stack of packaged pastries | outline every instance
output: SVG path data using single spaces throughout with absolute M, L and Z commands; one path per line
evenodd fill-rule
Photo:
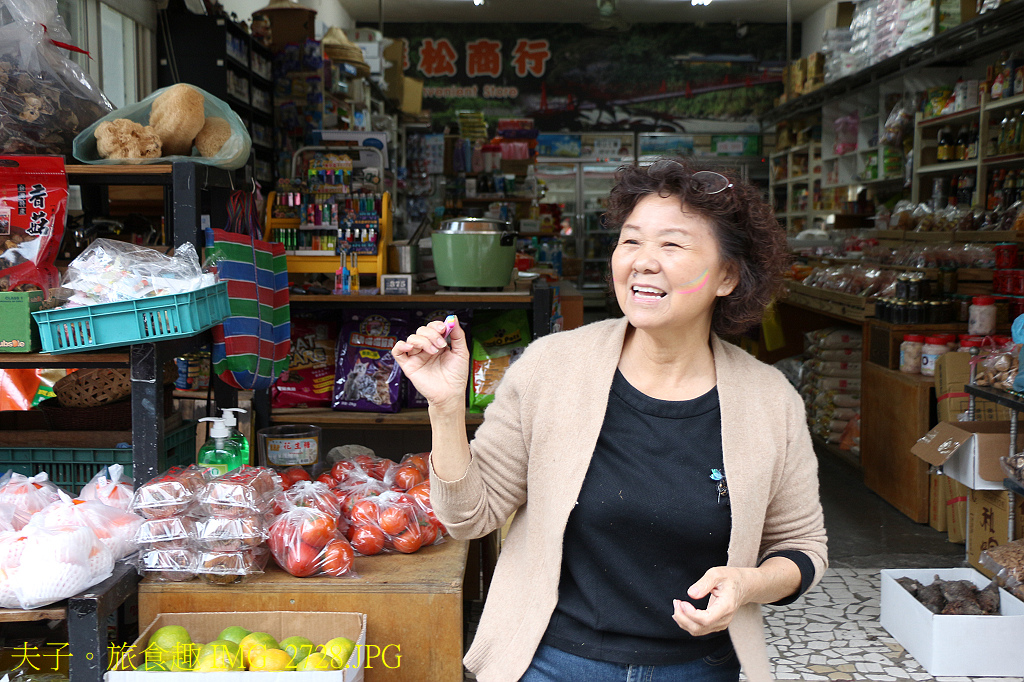
M 860 331 L 835 328 L 827 328 L 807 333 L 806 338 L 806 350 L 801 375 L 800 391 L 806 403 L 809 424 L 811 432 L 830 443 L 859 455 L 860 437 L 859 428 L 860 418 L 862 351 L 862 336 Z

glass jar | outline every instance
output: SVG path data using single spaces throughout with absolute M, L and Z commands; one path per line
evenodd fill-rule
M 956 322 L 965 323 L 969 320 L 969 310 L 971 298 L 966 295 L 957 295 L 956 300 L 957 304 L 956 313 L 957 311 Z
M 913 301 L 908 305 L 909 309 L 909 324 L 927 324 L 927 304 L 922 301 Z
M 909 306 L 907 302 L 900 300 L 896 304 L 892 322 L 898 325 L 909 324 Z
M 982 340 L 971 337 L 966 338 L 961 338 L 960 344 L 957 352 L 972 353 L 976 354 L 980 349 L 982 344 Z
M 921 288 L 922 279 L 920 273 L 914 273 L 907 276 L 907 298 L 912 301 L 918 301 L 922 300 L 922 293 Z
M 909 298 L 908 292 L 909 282 L 909 276 L 906 274 L 902 274 L 897 277 L 895 289 L 895 294 L 897 299 L 905 300 Z
M 988 296 L 978 296 L 973 298 L 972 302 L 969 309 L 968 326 L 968 334 L 975 335 L 985 336 L 993 333 L 996 326 L 997 312 L 994 297 Z
M 925 376 L 934 376 L 935 372 L 935 367 L 937 359 L 948 352 L 948 348 L 943 338 L 937 337 L 926 337 L 921 352 L 921 362 L 920 373 Z
M 917 374 L 921 372 L 922 353 L 925 337 L 920 335 L 905 335 L 903 341 L 900 346 L 900 371 L 906 373 Z
M 935 335 L 939 338 L 941 338 L 944 340 L 948 350 L 951 352 L 956 351 L 958 347 L 958 340 L 956 334 L 943 334 L 941 335 Z

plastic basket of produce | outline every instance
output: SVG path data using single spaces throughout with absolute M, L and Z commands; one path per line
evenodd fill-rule
M 10 469 L 30 477 L 45 470 L 53 483 L 76 496 L 81 489 L 104 465 L 123 464 L 126 477 L 132 475 L 133 452 L 131 447 L 121 448 L 57 448 L 28 447 L 24 448 L 0 448 L 0 474 Z M 195 459 L 196 422 L 187 422 L 180 427 L 166 434 L 164 440 L 165 452 L 158 464 L 158 470 L 162 471 L 172 466 L 193 464 Z
M 53 354 L 93 350 L 139 343 L 154 342 L 192 336 L 221 322 L 229 315 L 229 303 L 226 281 L 190 292 L 71 308 L 41 311 L 32 314 L 39 327 L 42 350 Z

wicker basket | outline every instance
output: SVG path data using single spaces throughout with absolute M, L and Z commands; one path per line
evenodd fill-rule
M 128 370 L 115 368 L 90 368 L 75 371 L 58 380 L 52 387 L 61 407 L 74 408 L 96 407 L 121 400 L 130 395 L 131 387 Z

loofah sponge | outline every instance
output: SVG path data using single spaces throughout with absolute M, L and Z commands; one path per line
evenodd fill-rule
M 204 107 L 204 96 L 197 89 L 185 84 L 178 84 L 169 88 L 153 100 L 150 113 L 150 123 L 162 141 L 163 155 L 191 155 L 193 141 L 205 124 Z
M 133 159 L 156 158 L 161 156 L 161 141 L 155 130 L 150 126 L 144 126 L 127 119 L 117 119 L 101 123 L 94 132 L 97 142 L 97 151 L 102 158 L 123 159 Z
M 203 127 L 195 139 L 195 146 L 203 157 L 212 157 L 216 155 L 230 138 L 232 133 L 230 124 L 224 119 L 219 117 L 207 117 Z

